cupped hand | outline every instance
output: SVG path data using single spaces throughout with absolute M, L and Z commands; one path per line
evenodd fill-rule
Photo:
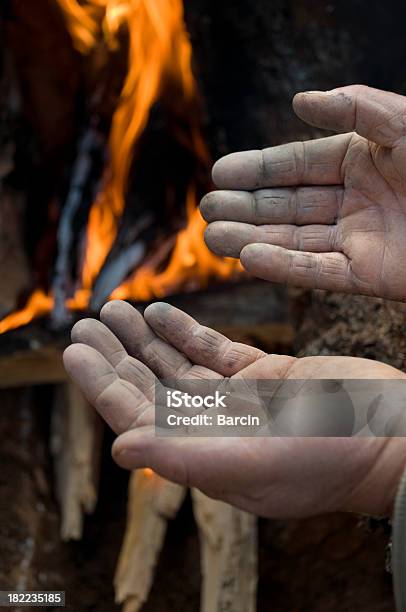
M 154 389 L 157 377 L 176 379 L 181 387 L 183 381 L 229 377 L 251 380 L 256 379 L 398 379 L 406 376 L 388 365 L 363 359 L 339 357 L 311 357 L 299 359 L 287 356 L 268 355 L 250 346 L 232 342 L 218 332 L 202 326 L 185 313 L 167 304 L 155 304 L 148 307 L 143 316 L 126 302 L 108 303 L 101 312 L 101 321 L 85 319 L 76 324 L 72 332 L 73 344 L 65 351 L 64 360 L 67 371 L 101 415 L 118 435 L 113 447 L 113 456 L 120 466 L 130 469 L 149 467 L 162 476 L 183 485 L 197 487 L 207 494 L 263 516 L 274 517 L 307 516 L 327 511 L 351 510 L 382 515 L 389 511 L 406 458 L 406 445 L 401 438 L 312 438 L 308 437 L 182 438 L 156 437 L 154 431 Z
M 286 144 L 259 151 L 234 153 L 219 160 L 213 168 L 213 179 L 219 190 L 206 195 L 201 204 L 202 214 L 209 223 L 206 233 L 206 243 L 215 254 L 240 258 L 245 270 L 259 278 L 306 288 L 314 288 L 375 296 L 404 301 L 406 292 L 406 97 L 358 85 L 354 85 L 325 92 L 310 92 L 297 94 L 292 102 L 296 114 L 308 124 L 340 133 L 334 136 L 309 141 Z

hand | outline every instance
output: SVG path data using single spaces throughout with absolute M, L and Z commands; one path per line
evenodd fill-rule
M 188 315 L 167 304 L 153 304 L 146 309 L 144 317 L 127 303 L 118 301 L 107 304 L 101 312 L 102 323 L 93 319 L 81 320 L 72 331 L 73 344 L 65 351 L 64 359 L 67 370 L 102 416 L 118 435 L 113 447 L 113 455 L 118 464 L 128 469 L 149 467 L 162 476 L 183 485 L 197 487 L 210 496 L 218 498 L 244 509 L 268 517 L 307 516 L 327 511 L 348 510 L 377 514 L 388 513 L 406 460 L 406 445 L 402 438 L 194 438 L 159 438 L 154 435 L 154 414 L 153 393 L 156 377 L 177 378 L 179 382 L 196 378 L 238 377 L 248 379 L 319 379 L 346 378 L 405 379 L 406 375 L 385 364 L 357 358 L 333 357 L 311 357 L 299 359 L 287 356 L 267 355 L 252 347 L 232 342 L 217 332 L 201 326 Z
M 292 143 L 257 151 L 234 153 L 219 160 L 213 168 L 213 180 L 220 190 L 209 194 L 201 202 L 202 215 L 209 223 L 206 233 L 206 241 L 210 249 L 217 254 L 240 258 L 245 269 L 253 275 L 270 281 L 286 283 L 305 288 L 314 288 L 383 297 L 402 301 L 406 300 L 406 97 L 362 86 L 356 85 L 325 92 L 300 93 L 294 97 L 293 106 L 297 115 L 309 124 L 344 134 L 305 142 Z

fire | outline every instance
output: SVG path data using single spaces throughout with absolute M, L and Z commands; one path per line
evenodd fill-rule
M 53 305 L 53 299 L 42 290 L 38 289 L 33 292 L 28 301 L 25 308 L 12 314 L 0 321 L 0 333 L 4 333 L 10 329 L 16 328 L 29 323 L 37 316 L 40 316 L 49 313 Z
M 179 106 L 185 110 L 188 126 L 187 145 L 201 164 L 209 165 L 209 156 L 195 116 L 198 105 L 198 93 L 191 65 L 192 48 L 184 21 L 182 0 L 90 0 L 80 3 L 76 0 L 55 0 L 61 8 L 74 45 L 83 54 L 89 53 L 101 39 L 113 50 L 119 43 L 119 33 L 125 27 L 128 33 L 128 69 L 116 110 L 113 116 L 109 140 L 110 160 L 105 172 L 102 190 L 91 208 L 88 221 L 86 247 L 80 286 L 66 305 L 72 309 L 84 309 L 88 306 L 93 285 L 116 238 L 119 221 L 124 209 L 127 184 L 135 147 L 147 124 L 151 108 L 164 92 L 166 82 L 171 82 L 179 93 Z M 178 234 L 175 246 L 166 268 L 162 271 L 146 265 L 137 270 L 131 278 L 113 292 L 112 298 L 145 300 L 166 295 L 193 278 L 205 285 L 213 275 L 225 279 L 238 268 L 237 262 L 216 257 L 208 251 L 203 239 L 204 223 L 197 209 L 196 185 L 190 184 L 187 195 L 187 227 Z M 0 322 L 0 333 L 31 321 L 34 317 L 48 313 L 53 307 L 53 297 L 38 290 L 33 293 L 24 310 L 12 314 Z
M 227 278 L 236 267 L 236 263 L 232 261 L 218 258 L 211 253 L 204 244 L 203 235 L 205 224 L 196 206 L 196 199 L 194 191 L 190 188 L 187 200 L 188 222 L 186 228 L 178 233 L 175 246 L 168 265 L 161 273 L 157 273 L 154 267 L 143 266 L 127 281 L 113 292 L 112 299 L 123 299 L 148 300 L 151 296 L 161 297 L 170 293 L 179 285 L 183 285 L 192 279 L 199 279 L 201 285 L 207 284 L 211 276 L 215 274 L 221 278 Z

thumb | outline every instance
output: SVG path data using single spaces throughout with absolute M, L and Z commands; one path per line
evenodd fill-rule
M 306 92 L 297 94 L 293 100 L 293 108 L 295 112 L 302 120 L 311 125 L 341 133 L 354 131 L 377 144 L 388 147 L 393 147 L 405 136 L 406 116 L 406 97 L 397 94 L 376 89 L 361 85 L 352 85 L 325 92 L 319 91 Z
M 152 425 L 137 429 L 133 429 L 126 432 L 117 437 L 112 448 L 113 458 L 120 467 L 130 470 L 148 467 L 162 477 L 183 486 L 190 486 L 199 488 L 210 494 L 214 495 L 214 490 L 224 489 L 224 483 L 229 481 L 230 475 L 236 468 L 236 453 L 231 452 L 237 448 L 231 437 L 218 437 L 214 438 L 200 437 L 167 437 L 155 435 L 155 429 Z

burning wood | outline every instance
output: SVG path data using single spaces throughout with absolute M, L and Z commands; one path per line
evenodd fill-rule
M 52 0 L 63 16 L 74 46 L 87 59 L 97 55 L 92 68 L 111 62 L 120 49 L 127 52 L 127 71 L 115 109 L 106 130 L 97 101 L 102 86 L 94 93 L 85 119 L 77 130 L 76 157 L 71 163 L 65 189 L 58 196 L 64 203 L 59 212 L 57 251 L 49 289 L 39 283 L 23 309 L 0 321 L 0 333 L 28 323 L 38 316 L 51 314 L 53 324 L 66 324 L 69 311 L 97 309 L 110 297 L 144 301 L 182 289 L 195 289 L 208 285 L 211 278 L 227 279 L 240 268 L 236 262 L 218 258 L 209 252 L 203 241 L 204 223 L 197 209 L 199 195 L 211 187 L 208 177 L 210 161 L 200 125 L 201 112 L 198 93 L 191 67 L 191 46 L 183 19 L 182 0 L 84 0 Z M 60 351 L 38 350 L 31 335 L 27 354 L 19 354 L 12 361 L 12 369 L 5 369 L 2 384 L 6 386 L 49 382 L 58 385 L 55 402 L 52 408 L 52 447 L 57 491 L 62 517 L 61 534 L 63 540 L 81 539 L 85 514 L 94 511 L 97 495 L 97 477 L 101 432 L 100 425 L 84 400 L 66 380 L 60 365 Z M 201 532 L 204 581 L 202 603 L 204 611 L 239 603 L 241 609 L 252 609 L 255 599 L 256 572 L 255 559 L 255 522 L 245 514 L 208 500 L 194 492 L 194 507 Z M 127 531 L 116 575 L 117 598 L 128 611 L 138 609 L 146 599 L 154 577 L 154 570 L 164 539 L 167 520 L 175 515 L 187 491 L 143 470 L 131 478 Z M 175 218 L 174 228 L 157 227 L 157 216 L 147 205 L 133 213 L 130 241 L 120 240 L 126 212 L 131 203 L 128 193 L 133 169 L 142 159 L 142 140 L 158 102 L 167 119 L 170 129 L 186 163 L 165 188 L 165 207 Z M 228 325 L 239 309 L 234 298 L 227 295 L 228 308 L 219 308 Z M 238 568 L 247 570 L 247 584 L 229 586 L 231 574 L 238 576 Z M 105 134 L 109 131 L 108 160 L 103 171 L 99 171 Z M 247 315 L 244 303 L 239 319 L 239 333 L 245 333 L 240 319 Z M 94 198 L 88 197 L 98 182 L 101 189 Z M 217 292 L 218 303 L 206 307 L 217 311 L 222 298 Z M 85 216 L 85 230 L 76 220 Z M 219 568 L 217 578 L 213 574 L 213 567 Z M 53 327 L 46 325 L 47 332 L 54 333 Z M 244 288 L 244 300 L 250 289 Z M 240 555 L 236 549 L 242 543 Z
M 78 280 L 69 283 L 69 252 L 72 245 L 72 218 L 81 203 L 76 180 L 85 180 L 86 152 L 81 151 L 72 171 L 72 185 L 62 213 L 59 229 L 59 251 L 56 262 L 55 281 L 51 292 L 37 288 L 22 311 L 16 312 L 0 322 L 0 333 L 28 322 L 37 316 L 54 310 L 54 321 L 65 321 L 65 309 L 86 309 L 90 305 L 97 309 L 109 296 L 135 300 L 146 300 L 171 293 L 182 287 L 206 285 L 212 277 L 227 278 L 240 268 L 235 261 L 220 259 L 209 252 L 203 241 L 204 223 L 197 209 L 198 195 L 209 187 L 208 172 L 210 161 L 200 126 L 200 102 L 191 64 L 192 48 L 183 18 L 183 4 L 181 0 L 162 0 L 152 3 L 145 0 L 88 0 L 82 4 L 75 0 L 55 0 L 60 7 L 75 48 L 83 55 L 92 55 L 103 45 L 107 48 L 106 61 L 110 61 L 119 48 L 128 49 L 127 71 L 116 108 L 112 116 L 109 139 L 109 161 L 103 173 L 101 190 L 90 208 L 83 256 L 77 257 L 81 263 Z M 185 177 L 184 191 L 186 227 L 180 231 L 170 256 L 148 264 L 143 261 L 148 254 L 148 241 L 139 239 L 104 270 L 104 266 L 116 241 L 126 205 L 127 186 L 135 153 L 149 121 L 152 108 L 159 101 L 166 110 L 177 141 L 193 161 L 189 175 Z M 97 295 L 91 297 L 97 287 Z

